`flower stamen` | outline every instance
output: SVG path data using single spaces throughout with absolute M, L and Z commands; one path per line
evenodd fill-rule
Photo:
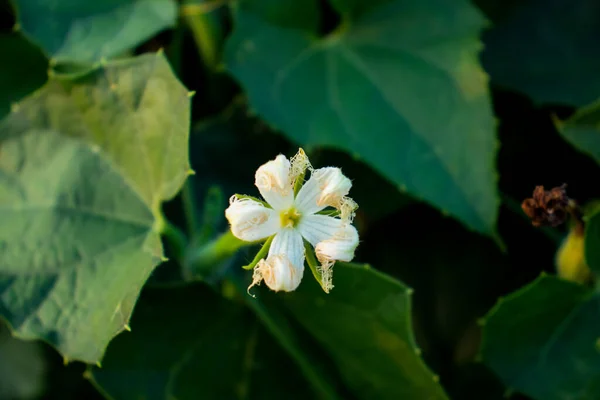
M 281 228 L 292 228 L 296 227 L 299 222 L 301 217 L 301 213 L 296 210 L 296 209 L 292 207 L 286 211 L 281 212 L 280 214 Z
M 340 211 L 340 216 L 341 220 L 346 221 L 352 223 L 355 216 L 355 212 L 358 208 L 358 204 L 352 199 L 348 197 L 343 197 L 340 202 L 338 208 Z

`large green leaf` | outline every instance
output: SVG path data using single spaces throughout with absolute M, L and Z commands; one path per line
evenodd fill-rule
M 281 346 L 294 361 L 307 380 L 313 387 L 319 398 L 333 400 L 342 398 L 335 388 L 334 382 L 335 370 L 327 369 L 328 365 L 324 362 L 323 357 L 317 357 L 318 350 L 312 347 L 304 338 L 301 331 L 294 330 L 290 322 L 290 317 L 286 312 L 279 297 L 276 295 L 263 298 L 246 297 L 246 303 Z M 229 275 L 238 291 L 245 292 L 249 282 L 244 283 L 239 274 L 234 273 Z
M 397 186 L 453 215 L 475 230 L 486 233 L 493 233 L 499 204 L 496 193 L 494 121 L 491 108 L 486 76 L 477 62 L 477 54 L 481 46 L 478 37 L 485 20 L 468 1 L 449 2 L 440 0 L 413 1 L 405 0 L 365 2 L 337 0 L 333 3 L 344 15 L 342 26 L 325 38 L 317 38 L 318 14 L 316 0 L 297 0 L 285 2 L 259 0 L 240 3 L 235 12 L 235 29 L 226 46 L 225 57 L 229 69 L 246 88 L 252 107 L 292 139 L 304 145 L 319 145 L 343 149 L 368 163 Z
M 343 379 L 358 399 L 448 399 L 439 384 L 437 376 L 433 375 L 420 357 L 420 351 L 414 340 L 411 321 L 411 289 L 399 282 L 364 265 L 338 263 L 334 268 L 334 290 L 326 295 L 311 276 L 305 276 L 298 290 L 285 296 L 277 294 L 295 318 L 319 342 L 335 363 Z M 262 292 L 260 296 L 268 295 Z
M 119 336 L 110 345 L 102 367 L 93 369 L 95 384 L 115 400 L 143 398 L 147 400 L 192 399 L 300 399 L 313 398 L 313 394 L 299 372 L 279 346 L 251 314 L 240 305 L 223 299 L 204 284 L 193 284 L 188 286 L 150 289 L 143 294 L 132 320 L 132 332 Z
M 41 51 L 20 34 L 15 33 L 0 34 L 0 53 L 3 54 L 3 60 L 0 64 L 0 118 L 4 117 L 10 109 L 10 105 L 42 86 L 47 79 L 48 60 L 44 56 Z
M 63 0 L 59 1 L 47 0 L 14 0 L 18 13 L 18 23 L 23 32 L 42 47 L 54 62 L 91 62 L 117 55 L 136 46 L 161 31 L 174 25 L 178 10 L 174 0 L 109 0 L 97 1 Z
M 483 361 L 495 371 L 509 388 L 526 394 L 538 400 L 563 400 L 568 398 L 580 400 L 597 400 L 600 396 L 600 296 L 588 288 L 551 276 L 542 276 L 531 284 L 500 301 L 485 318 L 482 348 Z
M 561 135 L 577 149 L 582 152 L 592 157 L 596 162 L 600 164 L 600 100 L 597 101 L 579 110 L 572 116 L 568 120 L 564 121 L 555 120 L 556 125 Z
M 186 90 L 174 76 L 164 56 L 149 55 L 105 65 L 74 81 L 54 79 L 20 104 L 0 124 L 0 301 L 0 314 L 6 318 L 18 336 L 26 339 L 41 338 L 55 346 L 66 358 L 94 362 L 100 359 L 109 340 L 125 328 L 140 290 L 152 270 L 162 257 L 162 247 L 159 235 L 161 202 L 174 196 L 188 175 L 189 98 Z
M 482 54 L 482 61 L 493 82 L 522 91 L 540 103 L 563 103 L 581 106 L 589 103 L 600 95 L 600 80 L 597 75 L 600 68 L 600 52 L 598 52 L 598 38 L 600 34 L 600 2 L 593 0 L 532 0 L 507 19 L 492 29 L 483 36 L 485 48 Z

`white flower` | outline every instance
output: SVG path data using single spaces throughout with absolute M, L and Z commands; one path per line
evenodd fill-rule
M 352 185 L 351 181 L 343 175 L 339 168 L 329 167 L 313 170 L 304 152 L 301 148 L 297 155 L 290 160 L 281 155 L 259 167 L 255 175 L 255 184 L 266 203 L 248 196 L 233 195 L 225 214 L 231 226 L 232 234 L 242 240 L 252 242 L 273 237 L 266 257 L 258 260 L 255 264 L 252 286 L 264 280 L 268 287 L 276 291 L 293 291 L 299 286 L 304 272 L 305 250 L 305 241 L 316 249 L 316 255 L 321 265 L 317 266 L 309 265 L 319 277 L 323 288 L 327 293 L 332 287 L 332 267 L 336 260 L 351 261 L 358 243 L 358 233 L 351 224 L 357 205 L 347 195 Z M 304 174 L 308 168 L 311 172 L 310 178 L 304 183 Z M 331 212 L 322 212 L 328 207 L 332 207 Z M 308 251 L 313 252 L 312 248 L 308 245 Z

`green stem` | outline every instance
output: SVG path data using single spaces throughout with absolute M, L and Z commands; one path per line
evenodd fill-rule
M 199 52 L 205 64 L 210 71 L 215 71 L 220 61 L 221 34 L 219 24 L 211 13 L 216 7 L 210 7 L 210 1 L 198 4 L 185 4 L 181 6 L 180 13 L 190 29 L 196 43 Z M 226 3 L 224 2 L 214 1 L 217 7 Z
M 167 47 L 166 52 L 168 58 L 171 66 L 176 75 L 181 79 L 182 48 L 183 44 L 183 30 L 181 24 L 181 19 L 179 19 L 178 24 L 175 29 L 173 35 L 172 40 L 169 46 Z
M 245 246 L 253 245 L 254 243 L 242 241 L 234 236 L 231 231 L 227 231 L 217 238 L 210 242 L 197 248 L 191 249 L 185 257 L 184 268 L 187 275 L 192 277 L 209 275 L 211 270 L 217 267 L 219 264 L 235 254 L 239 249 Z
M 207 191 L 204 198 L 204 208 L 202 214 L 202 223 L 197 234 L 194 238 L 194 244 L 202 244 L 207 242 L 217 234 L 215 230 L 223 217 L 224 201 L 222 190 L 217 186 L 211 186 Z
M 187 246 L 187 237 L 178 227 L 174 225 L 163 217 L 160 233 L 167 239 L 169 243 L 172 247 L 175 255 L 175 259 L 179 262 L 182 262 Z
M 193 238 L 194 238 L 198 231 L 198 216 L 196 210 L 194 199 L 194 195 L 193 184 L 189 176 L 183 187 L 181 194 L 183 210 L 185 215 L 188 235 Z
M 274 234 L 273 236 L 269 237 L 265 243 L 263 245 L 250 264 L 247 265 L 242 267 L 243 269 L 250 270 L 254 268 L 258 263 L 261 259 L 266 258 L 268 251 L 275 236 Z

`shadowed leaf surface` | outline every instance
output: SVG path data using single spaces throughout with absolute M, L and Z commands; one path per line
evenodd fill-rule
M 98 61 L 103 58 L 116 56 L 136 46 L 161 31 L 176 24 L 177 6 L 173 0 L 110 0 L 83 2 L 76 0 L 14 0 L 17 7 L 18 23 L 25 34 L 41 46 L 53 61 L 82 63 Z
M 432 0 L 416 2 L 407 0 L 364 2 L 339 0 L 332 3 L 343 16 L 341 25 L 326 38 L 317 37 L 318 13 L 316 0 L 283 2 L 262 1 L 240 2 L 235 11 L 235 28 L 226 46 L 225 57 L 229 69 L 245 87 L 252 107 L 263 117 L 291 139 L 303 145 L 318 145 L 342 149 L 366 162 L 398 187 L 456 217 L 472 229 L 487 234 L 494 234 L 499 202 L 496 195 L 495 158 L 495 128 L 485 74 L 476 59 L 481 46 L 478 37 L 485 22 L 477 10 L 466 1 L 451 2 Z
M 542 276 L 532 283 L 503 299 L 485 318 L 482 354 L 484 362 L 494 370 L 508 387 L 538 400 L 563 400 L 567 399 L 592 400 L 600 397 L 600 326 L 600 297 L 585 287 L 551 276 Z

